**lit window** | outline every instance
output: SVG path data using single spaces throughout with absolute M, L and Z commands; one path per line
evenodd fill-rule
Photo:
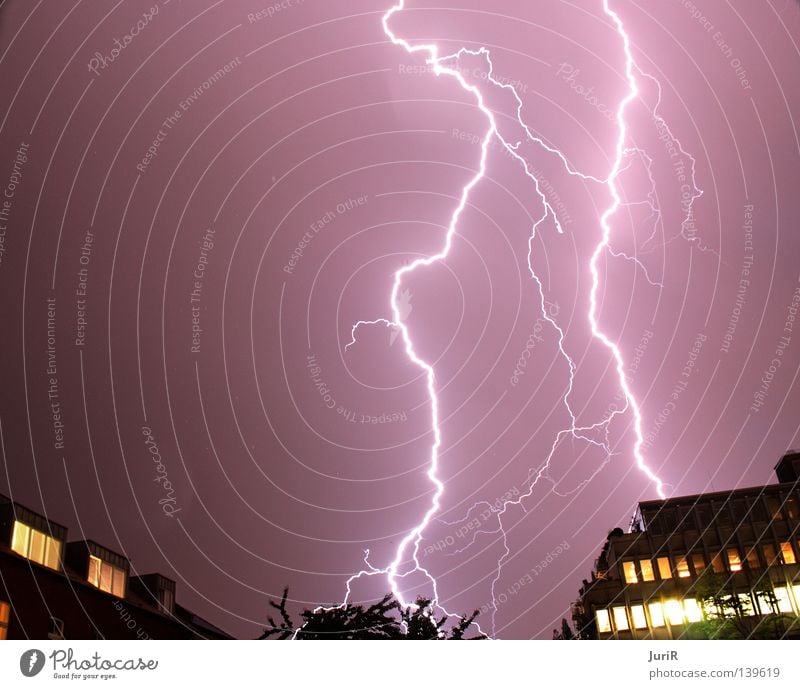
M 727 551 L 727 555 L 729 566 L 731 572 L 736 572 L 741 570 L 741 562 L 739 553 L 737 548 L 728 548 Z
M 762 546 L 764 558 L 768 567 L 776 563 L 777 557 L 775 547 L 771 544 L 766 544 Z
M 762 615 L 772 614 L 776 612 L 775 606 L 777 605 L 777 602 L 770 600 L 770 593 L 760 591 L 755 594 L 759 609 Z
M 753 548 L 748 551 L 746 555 L 747 562 L 750 569 L 756 569 L 760 568 L 760 564 L 757 552 L 754 546 Z
M 685 557 L 682 556 L 677 559 L 676 564 L 676 568 L 677 574 L 679 578 L 685 578 L 690 577 L 690 575 L 688 563 Z
M 725 572 L 725 567 L 724 563 L 722 559 L 721 553 L 718 552 L 713 556 L 712 561 L 712 565 L 714 573 L 721 573 Z
M 794 585 L 793 588 L 795 599 L 795 600 L 799 611 L 800 609 L 800 585 Z
M 683 610 L 680 601 L 675 599 L 668 599 L 664 604 L 664 611 L 670 624 L 674 626 L 683 624 Z
M 618 631 L 624 631 L 629 629 L 629 626 L 626 612 L 626 608 L 623 606 L 612 608 L 615 626 Z
M 652 628 L 664 626 L 664 616 L 662 604 L 658 602 L 652 602 L 648 606 Z
M 693 553 L 692 557 L 695 574 L 699 575 L 705 568 L 705 561 L 703 553 Z
M 599 609 L 595 611 L 598 633 L 607 633 L 611 631 L 611 627 L 609 615 L 608 610 L 604 609 Z
M 729 605 L 723 607 L 723 612 L 725 616 L 731 616 L 731 617 L 740 615 L 748 616 L 753 614 L 753 604 L 749 594 L 743 593 L 737 594 L 738 601 L 738 609 L 735 608 Z
M 647 627 L 647 623 L 645 615 L 644 608 L 642 605 L 631 605 L 631 616 L 634 628 L 639 629 Z
M 655 577 L 652 561 L 648 559 L 646 560 L 641 560 L 639 564 L 642 575 L 642 581 L 654 581 Z
M 8 603 L 0 601 L 0 640 L 4 640 L 7 639 L 10 611 L 10 607 Z
M 103 561 L 94 555 L 89 555 L 88 582 L 104 591 L 111 593 L 120 598 L 124 597 L 125 587 L 125 572 L 121 569 L 113 566 Z
M 777 599 L 777 606 L 779 611 L 783 613 L 793 613 L 791 602 L 788 591 L 786 587 L 775 587 L 774 592 Z
M 657 562 L 659 573 L 660 579 L 668 579 L 672 578 L 670 563 L 668 557 L 657 557 Z
M 683 601 L 684 612 L 687 622 L 700 622 L 703 618 L 702 611 L 695 598 L 685 598 Z
M 795 564 L 796 560 L 795 555 L 792 548 L 791 542 L 782 542 L 780 545 L 782 558 L 784 564 Z
M 33 561 L 54 569 L 59 569 L 61 545 L 60 541 L 19 521 L 15 521 L 12 536 L 12 550 Z
M 626 583 L 638 583 L 638 579 L 636 574 L 635 565 L 634 561 L 628 561 L 623 563 L 623 568 L 624 578 Z

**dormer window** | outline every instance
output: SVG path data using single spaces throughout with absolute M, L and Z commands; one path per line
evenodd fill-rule
M 11 547 L 13 551 L 30 560 L 56 570 L 60 569 L 61 541 L 20 521 L 14 520 Z
M 124 598 L 125 594 L 125 584 L 126 574 L 124 570 L 108 563 L 99 558 L 94 555 L 90 555 L 88 566 L 88 582 L 103 591 L 110 593 L 120 598 Z

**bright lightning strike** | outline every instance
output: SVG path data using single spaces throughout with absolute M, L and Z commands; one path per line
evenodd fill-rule
M 562 153 L 534 135 L 522 119 L 523 103 L 513 85 L 497 81 L 493 76 L 493 67 L 489 51 L 484 48 L 474 51 L 462 49 L 457 54 L 440 57 L 437 44 L 411 44 L 394 33 L 389 26 L 391 17 L 405 8 L 405 0 L 399 0 L 382 17 L 383 30 L 390 41 L 410 54 L 424 53 L 436 76 L 445 75 L 456 79 L 463 90 L 474 96 L 477 106 L 486 118 L 488 126 L 482 139 L 478 171 L 462 189 L 459 202 L 450 219 L 443 247 L 438 253 L 414 261 L 395 272 L 390 299 L 391 319 L 382 318 L 354 323 L 347 349 L 355 343 L 358 329 L 365 326 L 383 325 L 400 334 L 409 360 L 424 371 L 431 408 L 431 424 L 434 440 L 431 448 L 427 476 L 434 489 L 430 505 L 422 518 L 402 539 L 390 564 L 381 570 L 370 564 L 368 551 L 363 559 L 367 567 L 348 579 L 344 605 L 348 602 L 353 582 L 363 576 L 385 575 L 396 599 L 404 606 L 408 605 L 400 591 L 399 580 L 416 572 L 422 573 L 433 586 L 433 604 L 439 606 L 436 580 L 419 561 L 419 548 L 425 531 L 440 508 L 444 486 L 438 475 L 439 453 L 442 441 L 439 423 L 439 406 L 434 368 L 418 355 L 406 325 L 399 296 L 404 277 L 418 269 L 447 259 L 459 220 L 472 190 L 485 175 L 489 144 L 494 136 L 521 165 L 525 174 L 532 181 L 543 206 L 543 213 L 533 226 L 528 242 L 528 270 L 539 291 L 542 316 L 558 334 L 558 349 L 569 367 L 569 381 L 562 402 L 570 417 L 570 426 L 557 433 L 545 462 L 525 492 L 516 499 L 507 501 L 497 510 L 499 527 L 494 531 L 481 533 L 502 533 L 505 552 L 500 558 L 492 587 L 492 598 L 504 563 L 510 553 L 502 518 L 510 506 L 519 505 L 530 496 L 539 480 L 545 477 L 556 448 L 564 438 L 570 436 L 602 448 L 611 457 L 608 436 L 610 423 L 617 416 L 631 410 L 635 440 L 633 453 L 637 466 L 654 484 L 659 497 L 665 497 L 663 483 L 647 465 L 642 452 L 643 439 L 641 410 L 624 373 L 624 361 L 618 345 L 601 330 L 597 317 L 597 296 L 600 280 L 597 264 L 604 252 L 632 261 L 644 269 L 636 258 L 612 250 L 610 243 L 612 218 L 623 205 L 618 187 L 619 176 L 629 166 L 622 166 L 629 155 L 638 154 L 643 156 L 652 188 L 648 203 L 654 215 L 660 220 L 660 212 L 655 203 L 655 183 L 651 169 L 652 160 L 643 150 L 625 148 L 628 130 L 625 114 L 627 107 L 640 96 L 635 72 L 656 83 L 658 90 L 658 102 L 652 111 L 654 122 L 676 142 L 681 153 L 690 159 L 693 182 L 695 162 L 683 149 L 657 111 L 661 101 L 661 86 L 655 78 L 639 69 L 631 53 L 630 41 L 620 17 L 609 7 L 608 0 L 602 0 L 604 13 L 610 18 L 623 43 L 628 91 L 618 106 L 616 116 L 618 131 L 613 164 L 605 180 L 582 173 L 573 167 Z M 538 178 L 518 150 L 522 142 L 511 143 L 502 136 L 480 88 L 467 82 L 461 72 L 444 64 L 457 61 L 463 55 L 482 57 L 489 63 L 488 80 L 495 88 L 511 90 L 517 104 L 516 119 L 528 141 L 559 157 L 569 175 L 606 186 L 613 200 L 598 219 L 603 233 L 588 263 L 592 281 L 588 319 L 592 335 L 609 350 L 614 360 L 620 388 L 625 398 L 624 408 L 612 412 L 599 422 L 589 426 L 579 426 L 569 402 L 572 391 L 576 366 L 564 347 L 564 331 L 546 309 L 543 285 L 532 267 L 533 244 L 540 225 L 550 217 L 558 233 L 563 232 L 557 216 L 540 186 Z M 695 186 L 685 211 L 687 219 L 691 219 L 692 204 L 703 193 Z M 400 571 L 409 552 L 413 566 L 405 572 Z M 604 440 L 600 441 L 590 435 L 599 429 L 604 431 Z M 645 269 L 648 283 L 661 286 L 649 278 Z M 687 220 L 680 225 L 682 234 Z

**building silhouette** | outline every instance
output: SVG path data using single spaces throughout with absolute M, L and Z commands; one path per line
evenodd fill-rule
M 131 574 L 129 561 L 126 557 L 90 540 L 67 542 L 67 528 L 0 494 L 0 639 L 231 639 L 228 634 L 177 603 L 175 597 L 175 582 L 157 573 L 137 576 Z
M 585 579 L 571 610 L 577 636 L 586 639 L 674 639 L 691 637 L 692 624 L 712 619 L 736 619 L 754 636 L 769 620 L 778 637 L 800 638 L 800 451 L 790 451 L 775 466 L 778 483 L 763 486 L 640 502 L 628 533 L 618 528 L 611 531 L 594 566 L 590 581 Z M 710 592 L 717 592 L 713 606 L 709 601 Z

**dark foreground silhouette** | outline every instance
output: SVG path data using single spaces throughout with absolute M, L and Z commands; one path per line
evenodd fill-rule
M 367 607 L 351 604 L 327 607 L 318 607 L 312 610 L 307 609 L 301 613 L 302 623 L 296 627 L 285 607 L 289 589 L 285 589 L 280 602 L 270 601 L 270 606 L 279 612 L 279 620 L 267 617 L 268 624 L 259 639 L 276 638 L 280 640 L 291 639 L 303 640 L 370 639 L 462 640 L 479 640 L 488 638 L 478 627 L 475 621 L 479 614 L 477 610 L 470 615 L 459 618 L 457 622 L 449 626 L 447 616 L 435 619 L 432 609 L 431 600 L 420 597 L 416 599 L 415 604 L 405 608 L 389 593 L 380 601 Z M 466 633 L 473 626 L 472 636 L 467 637 Z

